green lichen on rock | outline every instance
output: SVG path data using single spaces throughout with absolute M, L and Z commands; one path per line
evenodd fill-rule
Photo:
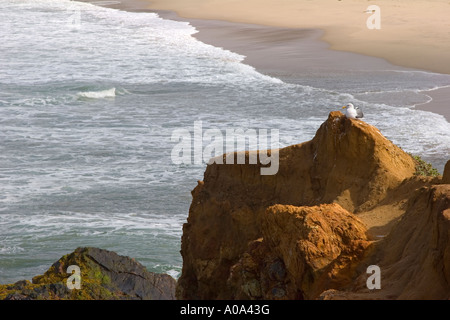
M 33 277 L 32 282 L 25 280 L 7 285 L 0 285 L 0 299 L 13 300 L 132 300 L 161 300 L 174 299 L 176 280 L 165 274 L 158 274 L 147 271 L 141 264 L 128 257 L 118 255 L 114 252 L 96 248 L 79 248 L 70 254 L 64 256 L 54 263 L 44 274 Z M 69 266 L 78 266 L 80 271 L 79 278 L 80 288 L 74 288 L 69 284 L 75 284 L 74 277 L 78 275 L 73 273 L 68 273 Z
M 429 163 L 423 160 L 420 156 L 414 155 L 413 155 L 409 153 L 414 160 L 414 161 L 416 165 L 416 170 L 415 175 L 418 176 L 428 176 L 435 177 L 440 176 L 440 172 Z

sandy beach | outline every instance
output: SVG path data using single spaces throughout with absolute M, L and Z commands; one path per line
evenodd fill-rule
M 397 1 L 387 0 L 371 1 L 349 0 L 248 0 L 244 2 L 233 0 L 214 0 L 210 1 L 196 0 L 148 0 L 149 8 L 176 11 L 181 17 L 192 18 L 221 20 L 244 23 L 291 28 L 317 28 L 325 31 L 321 39 L 331 44 L 331 49 L 354 52 L 383 58 L 394 64 L 409 67 L 443 73 L 450 73 L 450 23 L 448 17 L 450 10 L 450 3 L 445 0 L 424 1 L 424 0 Z M 371 14 L 364 12 L 370 5 L 377 5 L 380 9 L 380 30 L 368 29 L 366 22 Z
M 365 11 L 374 1 L 341 0 L 287 0 L 279 1 L 269 0 L 240 2 L 233 0 L 215 0 L 206 2 L 198 0 L 125 0 L 107 6 L 120 9 L 134 11 L 155 11 L 164 18 L 189 22 L 200 32 L 193 36 L 202 41 L 246 56 L 245 62 L 262 72 L 285 80 L 295 78 L 295 72 L 310 73 L 312 77 L 319 76 L 323 70 L 334 70 L 343 73 L 350 68 L 363 68 L 367 70 L 379 70 L 394 65 L 404 68 L 450 74 L 450 23 L 446 15 L 450 7 L 450 3 L 441 0 L 429 1 L 418 0 L 408 1 L 392 1 L 382 0 L 376 2 L 380 9 L 381 29 L 368 29 L 366 21 L 372 14 Z M 441 114 L 450 122 L 450 89 L 445 88 L 426 92 L 433 100 L 429 103 L 417 105 L 416 108 Z
M 320 78 L 325 73 L 332 73 L 346 77 L 349 70 L 360 68 L 369 71 L 386 70 L 399 65 L 391 63 L 382 57 L 371 56 L 348 51 L 332 50 L 327 42 L 321 41 L 324 31 L 316 28 L 287 28 L 214 20 L 196 19 L 192 18 L 188 19 L 182 18 L 172 11 L 160 11 L 159 15 L 168 19 L 186 21 L 190 22 L 199 32 L 193 36 L 203 42 L 226 49 L 246 56 L 244 62 L 254 67 L 261 72 L 281 79 L 287 82 L 296 82 L 296 74 L 309 74 L 311 78 Z M 450 123 L 450 87 L 422 92 L 430 98 L 430 102 L 416 105 L 416 109 L 434 112 L 443 115 Z M 418 70 L 404 66 L 398 70 Z M 442 60 L 442 65 L 446 66 L 446 62 Z

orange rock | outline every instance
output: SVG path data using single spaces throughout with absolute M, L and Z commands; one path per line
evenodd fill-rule
M 369 290 L 366 286 L 366 276 L 362 275 L 354 281 L 353 285 L 345 290 L 331 290 L 323 292 L 320 296 L 321 299 L 410 299 L 418 300 L 431 299 L 450 299 L 450 184 L 422 187 L 412 194 L 408 202 L 407 208 L 401 220 L 384 240 L 380 242 L 372 257 L 366 261 L 366 264 L 375 264 L 379 266 L 381 271 L 381 290 Z
M 233 266 L 227 285 L 233 288 L 234 298 L 245 299 L 314 299 L 327 288 L 334 287 L 340 288 L 350 282 L 354 273 L 355 262 L 360 261 L 371 242 L 367 240 L 365 226 L 356 216 L 350 213 L 337 204 L 327 204 L 313 207 L 298 207 L 287 205 L 276 205 L 268 208 L 263 218 L 262 228 L 263 238 L 252 244 L 247 252 L 243 254 L 237 264 Z
M 404 203 L 417 186 L 429 185 L 431 180 L 414 178 L 415 164 L 412 158 L 388 140 L 374 127 L 360 120 L 348 119 L 339 112 L 331 112 L 328 118 L 320 127 L 312 141 L 290 146 L 279 150 L 279 169 L 276 175 L 260 175 L 260 164 L 212 164 L 207 166 L 203 179 L 192 192 L 193 197 L 187 222 L 183 227 L 181 252 L 183 259 L 183 270 L 177 286 L 177 299 L 225 299 L 248 298 L 283 299 L 316 298 L 324 291 L 329 289 L 358 291 L 360 282 L 364 284 L 366 263 L 373 251 L 365 234 L 366 229 L 353 213 L 362 214 L 369 211 L 371 220 L 379 213 L 389 212 L 389 206 L 395 207 L 395 218 L 400 217 L 404 210 Z M 395 221 L 391 219 L 383 230 L 395 229 Z M 379 240 L 375 246 L 380 249 L 385 240 Z M 375 210 L 381 205 L 383 210 Z

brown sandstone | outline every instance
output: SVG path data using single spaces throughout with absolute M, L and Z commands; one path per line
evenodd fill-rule
M 360 120 L 347 119 L 339 112 L 332 112 L 311 141 L 277 150 L 279 154 L 279 169 L 277 175 L 265 176 L 260 174 L 260 165 L 241 164 L 243 165 L 209 164 L 205 172 L 204 178 L 192 192 L 193 198 L 187 223 L 183 227 L 182 245 L 183 269 L 177 287 L 177 298 L 182 299 L 283 299 L 347 298 L 346 294 L 365 294 L 366 269 L 369 263 L 378 263 L 383 270 L 383 277 L 395 277 L 395 272 L 390 275 L 388 266 L 396 261 L 400 263 L 408 245 L 407 238 L 391 240 L 397 229 L 403 235 L 414 222 L 420 223 L 413 228 L 427 244 L 410 250 L 412 256 L 430 257 L 431 252 L 440 252 L 440 258 L 435 257 L 432 264 L 424 264 L 421 270 L 431 277 L 423 276 L 422 284 L 426 283 L 425 279 L 444 280 L 440 288 L 421 296 L 417 294 L 408 295 L 405 282 L 397 282 L 396 290 L 381 290 L 364 298 L 433 297 L 443 297 L 448 290 L 447 264 L 448 256 L 448 214 L 429 203 L 433 197 L 419 197 L 418 203 L 431 206 L 428 210 L 440 223 L 424 224 L 411 201 L 420 188 L 433 188 L 434 179 L 414 176 L 415 164 L 411 156 L 390 142 L 374 127 Z M 440 208 L 448 205 L 449 192 L 446 188 L 441 193 Z M 431 268 L 445 268 L 432 276 Z M 424 237 L 431 232 L 436 236 Z M 396 272 L 402 273 L 400 266 Z

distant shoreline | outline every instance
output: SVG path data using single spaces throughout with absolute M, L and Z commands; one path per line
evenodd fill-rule
M 124 2 L 132 1 L 136 5 L 144 6 L 147 2 L 147 8 L 157 10 L 168 10 L 176 12 L 180 17 L 188 19 L 207 19 L 285 28 L 298 29 L 310 28 L 324 30 L 321 40 L 330 44 L 330 49 L 362 54 L 382 58 L 396 65 L 439 73 L 450 74 L 450 46 L 448 16 L 450 5 L 447 0 L 400 0 L 396 1 L 386 0 L 369 1 L 353 0 L 248 0 L 244 1 L 228 0 L 124 0 Z M 380 10 L 380 29 L 376 30 L 367 28 L 367 21 L 371 14 L 364 11 L 371 5 L 376 5 Z
M 292 28 L 253 24 L 230 21 L 189 18 L 179 15 L 179 11 L 165 10 L 153 10 L 154 3 L 147 0 L 123 0 L 119 3 L 106 6 L 127 11 L 148 12 L 154 12 L 166 19 L 188 22 L 199 31 L 194 37 L 205 43 L 226 49 L 245 56 L 244 63 L 252 66 L 262 73 L 279 78 L 288 82 L 296 72 L 308 72 L 320 74 L 322 70 L 328 70 L 335 68 L 341 72 L 345 72 L 346 68 L 355 65 L 361 65 L 365 68 L 380 69 L 389 68 L 394 65 L 384 59 L 359 53 L 333 50 L 324 40 L 324 31 L 317 27 L 305 28 Z M 443 115 L 450 123 L 450 87 L 423 92 L 432 98 L 431 102 L 417 105 L 415 109 L 428 111 Z M 321 57 L 315 61 L 311 59 L 306 61 L 299 53 L 306 49 L 312 57 Z M 417 70 L 405 67 L 397 66 L 406 70 Z M 199 15 L 208 16 L 207 12 Z M 196 0 L 189 0 L 190 4 Z

